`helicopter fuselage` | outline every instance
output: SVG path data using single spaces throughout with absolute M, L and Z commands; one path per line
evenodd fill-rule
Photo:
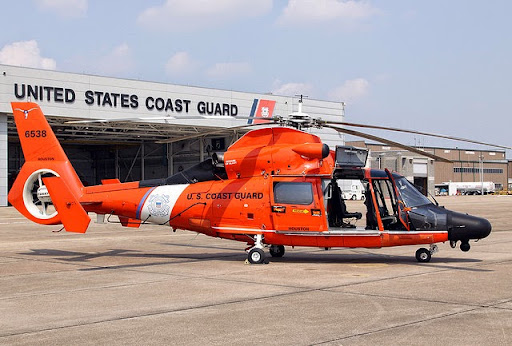
M 432 203 L 401 175 L 387 171 L 350 166 L 338 168 L 334 152 L 326 152 L 325 147 L 316 143 L 306 144 L 299 138 L 302 144 L 298 147 L 281 141 L 278 149 L 271 145 L 247 151 L 247 146 L 241 146 L 247 154 L 241 158 L 235 150 L 224 153 L 221 163 L 225 169 L 224 178 L 193 168 L 165 181 L 143 181 L 134 189 L 125 189 L 124 184 L 104 185 L 85 188 L 85 209 L 98 213 L 112 213 L 129 219 L 131 223 L 154 223 L 197 232 L 211 236 L 241 241 L 254 245 L 256 235 L 262 235 L 262 244 L 274 245 L 331 247 L 382 247 L 419 244 L 432 244 L 448 241 L 460 241 L 465 244 L 471 239 L 485 238 L 490 233 L 490 225 L 487 220 L 447 210 Z M 338 180 L 348 178 L 361 180 L 365 189 L 366 220 L 364 224 L 356 225 L 363 215 L 347 212 L 345 203 L 341 197 Z M 282 137 L 292 134 L 296 137 L 312 136 L 293 129 L 276 128 L 253 131 L 261 140 L 265 133 Z M 293 160 L 284 161 L 283 152 L 291 146 L 297 157 Z M 213 161 L 202 165 L 215 170 L 219 163 Z M 110 201 L 101 205 L 93 204 L 95 200 Z

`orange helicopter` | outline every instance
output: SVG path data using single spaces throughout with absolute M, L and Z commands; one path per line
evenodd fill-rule
M 416 258 L 419 262 L 428 262 L 437 250 L 437 243 L 449 241 L 453 248 L 459 241 L 461 251 L 470 251 L 469 241 L 487 237 L 491 231 L 491 224 L 486 219 L 447 210 L 434 204 L 401 175 L 389 171 L 365 168 L 367 149 L 339 146 L 332 150 L 315 135 L 299 130 L 305 126 L 328 127 L 340 132 L 359 136 L 398 146 L 422 155 L 445 161 L 446 159 L 382 138 L 337 126 L 341 125 L 388 129 L 384 127 L 358 124 L 329 122 L 310 118 L 299 110 L 288 119 L 279 117 L 267 119 L 269 123 L 277 123 L 294 127 L 267 127 L 250 131 L 233 144 L 223 153 L 214 153 L 211 158 L 168 178 L 121 183 L 118 179 L 103 179 L 101 185 L 84 187 L 38 105 L 27 102 L 12 102 L 13 114 L 25 159 L 24 164 L 8 195 L 9 202 L 25 217 L 37 223 L 47 225 L 62 224 L 65 231 L 85 233 L 90 222 L 89 211 L 102 216 L 117 215 L 122 225 L 128 227 L 138 227 L 142 224 L 151 223 L 248 243 L 248 261 L 253 264 L 266 262 L 265 250 L 268 246 L 271 257 L 283 257 L 286 246 L 369 248 L 422 244 L 430 247 L 417 249 Z M 359 179 L 365 187 L 366 225 L 357 228 L 352 220 L 362 219 L 363 214 L 348 212 L 338 184 L 339 179 Z M 393 129 L 398 131 L 432 135 L 414 131 Z M 454 138 L 442 135 L 437 137 Z

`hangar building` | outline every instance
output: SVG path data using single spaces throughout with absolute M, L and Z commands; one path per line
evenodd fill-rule
M 298 98 L 281 96 L 150 82 L 0 65 L 0 206 L 6 206 L 8 191 L 23 163 L 23 156 L 13 120 L 11 101 L 31 101 L 39 104 L 81 179 L 85 185 L 99 184 L 104 178 L 117 178 L 124 182 L 145 179 L 162 178 L 189 167 L 205 159 L 215 151 L 222 151 L 249 129 L 242 126 L 257 123 L 259 118 L 278 115 L 285 116 L 298 110 Z M 344 121 L 344 103 L 308 99 L 304 102 L 303 111 L 314 117 L 320 117 L 325 120 Z M 326 143 L 331 146 L 343 144 L 343 136 L 330 129 L 311 129 Z M 100 122 L 74 122 L 94 119 L 107 120 Z

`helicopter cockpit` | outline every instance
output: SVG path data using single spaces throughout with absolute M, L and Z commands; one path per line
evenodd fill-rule
M 325 210 L 327 215 L 330 230 L 335 228 L 341 231 L 347 228 L 356 228 L 360 231 L 382 231 L 387 230 L 393 232 L 423 231 L 448 232 L 448 238 L 452 247 L 460 240 L 462 252 L 470 249 L 469 240 L 485 238 L 491 232 L 491 226 L 488 220 L 470 215 L 448 210 L 431 201 L 404 177 L 387 169 L 381 170 L 366 168 L 367 149 L 362 149 L 350 147 L 336 147 L 336 155 L 335 168 L 331 179 L 323 180 Z M 340 188 L 345 180 L 359 180 L 364 188 L 365 222 L 365 227 L 356 227 L 356 222 L 362 218 L 362 213 L 355 212 L 349 213 L 343 199 L 339 195 Z
M 342 146 L 337 146 L 335 154 L 335 168 L 331 179 L 323 180 L 324 201 L 328 222 L 330 228 L 356 228 L 356 222 L 362 218 L 362 213 L 357 211 L 349 212 L 342 192 L 342 188 L 348 188 L 356 182 L 362 187 L 363 193 L 360 198 L 364 200 L 365 218 L 364 230 L 411 230 L 411 223 L 408 213 L 412 208 L 432 203 L 424 196 L 408 181 L 404 177 L 388 171 L 374 170 L 365 167 L 368 153 L 367 149 Z

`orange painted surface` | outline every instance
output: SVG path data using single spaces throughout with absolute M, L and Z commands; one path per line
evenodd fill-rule
M 268 212 L 270 208 L 269 191 L 270 187 L 269 178 L 261 176 L 253 178 L 199 183 L 190 185 L 186 188 L 177 201 L 171 215 L 171 226 L 177 228 L 190 229 L 214 236 L 226 233 L 239 233 L 231 229 L 242 229 L 262 232 L 261 231 L 272 228 L 272 221 Z M 190 208 L 177 217 L 176 215 L 190 206 Z
M 51 177 L 47 178 L 42 178 L 51 196 L 54 196 L 54 205 L 59 214 L 63 225 L 68 232 L 85 233 L 91 220 L 75 196 L 71 192 L 63 178 L 59 177 Z
M 80 200 L 86 211 L 102 214 L 113 214 L 135 219 L 138 206 L 141 200 L 150 189 L 151 188 L 138 188 L 138 183 L 127 183 L 127 189 L 121 189 L 117 188 L 109 191 L 90 193 L 86 193 Z M 107 188 L 115 185 L 105 185 Z M 86 188 L 86 192 L 90 191 L 90 189 Z
M 388 234 L 383 234 L 382 239 L 382 246 L 385 247 L 404 245 L 427 244 L 431 244 L 435 243 L 444 242 L 448 240 L 448 232 L 440 233 L 431 233 L 427 232 L 419 234 L 414 234 L 414 232 L 410 232 L 413 234 L 402 234 L 398 235 Z
M 59 215 L 46 219 L 37 218 L 27 210 L 24 199 L 24 192 L 25 182 L 35 174 L 40 169 L 50 170 L 56 173 L 64 179 L 72 194 L 77 198 L 81 196 L 83 186 L 65 154 L 41 110 L 37 104 L 29 102 L 12 102 L 13 114 L 22 148 L 25 159 L 25 163 L 19 173 L 9 193 L 8 198 L 9 202 L 21 213 L 30 220 L 43 224 L 57 224 L 61 221 Z M 27 194 L 25 194 L 25 199 L 32 198 Z
M 292 129 L 278 127 L 280 128 L 266 128 L 249 132 L 232 145 L 224 155 L 224 162 L 229 179 L 233 179 L 257 176 L 262 174 L 279 175 L 292 175 L 319 174 L 332 175 L 334 161 L 331 155 L 322 160 L 318 158 L 321 147 L 321 141 L 317 136 Z M 301 157 L 300 153 L 293 150 L 303 150 L 315 157 L 306 159 Z

